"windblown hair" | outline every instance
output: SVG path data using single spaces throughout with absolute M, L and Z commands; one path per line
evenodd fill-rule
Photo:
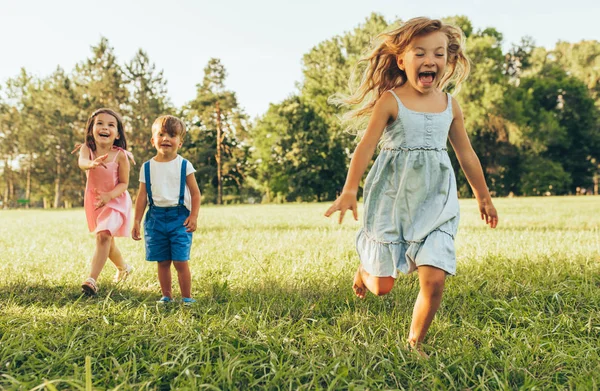
M 465 37 L 461 29 L 451 25 L 445 24 L 439 20 L 422 17 L 417 17 L 409 20 L 394 30 L 380 34 L 375 41 L 368 54 L 357 63 L 350 79 L 350 96 L 333 96 L 332 102 L 351 108 L 342 118 L 343 122 L 347 124 L 350 129 L 362 128 L 371 113 L 376 102 L 387 91 L 403 85 L 407 80 L 406 73 L 397 66 L 397 58 L 405 54 L 414 38 L 440 31 L 446 35 L 448 41 L 447 50 L 447 66 L 437 88 L 443 89 L 451 83 L 454 93 L 459 92 L 461 83 L 468 77 L 470 70 L 470 63 L 464 52 L 465 48 Z M 360 81 L 356 87 L 357 76 L 364 67 Z
M 117 123 L 117 127 L 119 138 L 114 140 L 113 145 L 122 148 L 126 150 L 127 146 L 123 122 L 121 117 L 118 113 L 111 109 L 107 108 L 101 108 L 92 113 L 87 122 L 86 127 L 85 141 L 84 142 L 92 151 L 96 151 L 96 146 L 93 135 L 93 128 L 95 121 L 96 117 L 100 114 L 108 114 L 112 116 L 116 119 Z
M 174 116 L 170 115 L 164 115 L 157 118 L 154 122 L 152 126 L 152 133 L 160 132 L 160 131 L 164 132 L 168 134 L 172 137 L 179 136 L 183 142 L 183 140 L 186 134 L 186 127 L 184 122 L 178 118 Z

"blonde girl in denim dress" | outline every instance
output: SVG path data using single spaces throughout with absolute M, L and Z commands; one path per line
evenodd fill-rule
M 381 34 L 371 54 L 360 62 L 367 66 L 357 91 L 342 102 L 359 108 L 348 113 L 347 118 L 356 122 L 369 116 L 368 126 L 352 157 L 348 174 L 342 193 L 324 215 L 328 216 L 340 210 L 339 223 L 348 209 L 357 220 L 357 192 L 360 181 L 378 145 L 380 152 L 366 179 L 364 186 L 364 221 L 356 240 L 356 248 L 361 262 L 355 275 L 353 288 L 357 297 L 364 298 L 367 289 L 376 295 L 384 295 L 390 292 L 399 273 L 418 271 L 420 290 L 415 303 L 408 341 L 411 347 L 422 356 L 426 356 L 420 345 L 440 305 L 446 276 L 455 274 L 456 264 L 454 241 L 460 219 L 455 176 L 446 148 L 449 140 L 477 200 L 482 219 L 494 229 L 497 225 L 498 217 L 487 188 L 479 160 L 472 148 L 464 126 L 463 116 L 458 101 L 442 90 L 451 84 L 456 92 L 469 73 L 469 62 L 464 53 L 464 36 L 459 28 L 429 18 L 414 18 L 392 31 Z

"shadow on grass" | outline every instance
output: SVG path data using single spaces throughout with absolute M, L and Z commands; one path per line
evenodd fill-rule
M 356 298 L 351 289 L 351 279 L 338 280 L 327 283 L 320 281 L 299 281 L 297 286 L 282 285 L 278 281 L 266 279 L 251 288 L 230 287 L 226 281 L 213 282 L 194 290 L 197 303 L 185 309 L 197 313 L 219 313 L 246 308 L 260 308 L 277 316 L 289 316 L 294 313 L 304 316 L 306 311 L 310 311 L 314 316 L 327 318 L 334 314 L 352 310 L 365 311 L 374 315 L 387 312 L 392 308 L 401 307 L 403 312 L 411 308 L 418 291 L 418 280 L 411 277 L 399 280 L 393 292 L 385 297 L 377 297 L 370 294 L 363 300 Z M 0 285 L 0 307 L 15 306 L 25 308 L 39 308 L 70 309 L 74 307 L 92 310 L 100 310 L 108 305 L 121 305 L 129 309 L 140 307 L 159 307 L 169 311 L 184 309 L 178 301 L 165 306 L 157 303 L 160 293 L 153 290 L 135 288 L 130 285 L 104 284 L 96 297 L 89 297 L 81 293 L 79 284 L 35 284 L 25 281 L 17 281 Z M 179 296 L 175 285 L 174 296 Z

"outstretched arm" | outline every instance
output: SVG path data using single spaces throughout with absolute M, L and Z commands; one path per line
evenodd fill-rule
M 464 120 L 461 108 L 456 100 L 453 98 L 453 112 L 454 118 L 449 133 L 449 140 L 455 152 L 460 165 L 469 183 L 478 202 L 481 218 L 492 228 L 496 228 L 498 221 L 498 214 L 492 202 L 485 180 L 481 164 L 475 152 L 472 147 L 464 126 Z
M 357 194 L 360 181 L 368 165 L 372 158 L 382 133 L 389 121 L 397 116 L 397 104 L 394 97 L 390 93 L 385 93 L 377 102 L 374 107 L 365 133 L 355 150 L 351 160 L 349 169 L 345 184 L 343 188 L 342 193 L 325 213 L 326 218 L 336 211 L 340 210 L 339 223 L 342 222 L 344 215 L 347 210 L 352 210 L 354 219 L 358 220 L 357 203 Z
M 102 155 L 93 160 L 89 159 L 90 151 L 86 144 L 79 144 L 78 147 L 71 153 L 75 153 L 79 148 L 79 153 L 78 164 L 80 168 L 85 171 L 91 169 L 93 169 L 99 166 L 106 168 L 104 161 L 108 158 L 108 154 Z

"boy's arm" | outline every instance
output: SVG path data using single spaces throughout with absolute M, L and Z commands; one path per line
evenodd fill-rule
M 454 118 L 449 131 L 449 140 L 455 152 L 460 165 L 469 183 L 478 202 L 481 217 L 491 228 L 495 228 L 498 222 L 498 216 L 487 187 L 480 161 L 472 147 L 464 126 L 463 114 L 457 101 L 453 98 L 453 112 Z
M 138 194 L 136 199 L 135 208 L 134 221 L 132 231 L 132 238 L 135 240 L 141 240 L 140 231 L 140 224 L 144 214 L 147 204 L 147 193 L 146 186 L 144 182 L 140 182 L 139 185 Z
M 186 184 L 189 188 L 192 202 L 192 209 L 187 219 L 185 220 L 184 225 L 187 229 L 186 232 L 194 232 L 197 227 L 197 222 L 201 200 L 201 194 L 194 174 L 192 173 L 186 176 Z

